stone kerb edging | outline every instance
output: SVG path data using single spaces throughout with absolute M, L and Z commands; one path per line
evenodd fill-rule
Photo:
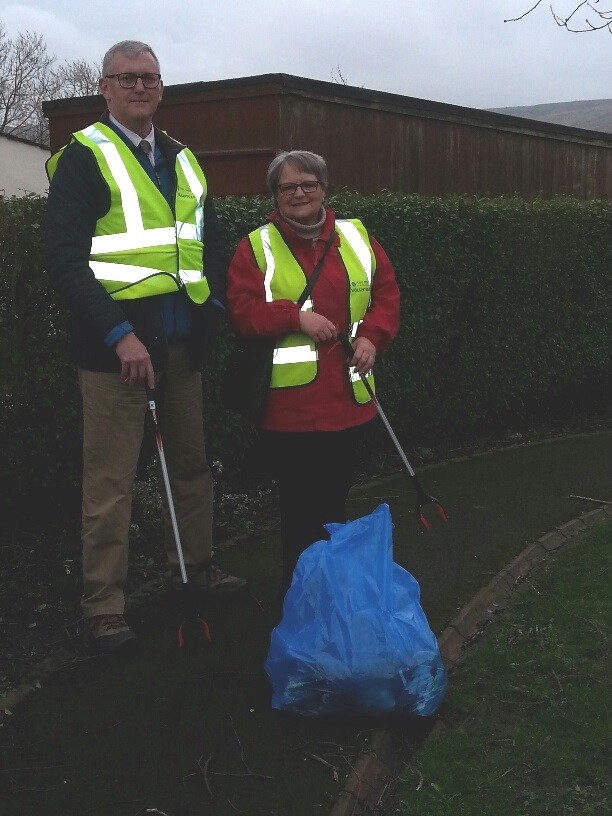
M 465 657 L 468 649 L 483 633 L 490 624 L 498 610 L 503 608 L 511 595 L 532 571 L 545 562 L 548 556 L 563 547 L 571 538 L 595 524 L 612 516 L 612 506 L 608 505 L 586 513 L 543 536 L 535 542 L 529 545 L 468 602 L 439 637 L 438 641 L 443 661 L 448 673 L 452 674 Z M 368 816 L 379 811 L 387 782 L 393 774 L 397 762 L 398 742 L 397 735 L 387 729 L 380 729 L 374 733 L 368 749 L 360 754 L 344 788 L 338 796 L 328 816 Z

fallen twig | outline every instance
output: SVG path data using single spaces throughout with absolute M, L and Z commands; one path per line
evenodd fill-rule
M 230 724 L 231 729 L 238 744 L 240 753 L 240 759 L 242 764 L 246 771 L 250 773 L 251 771 L 246 762 L 244 758 L 244 748 L 235 728 L 234 725 L 232 716 L 228 712 L 227 716 Z
M 612 505 L 612 501 L 608 501 L 601 499 L 599 499 L 572 494 L 567 497 L 569 498 L 578 499 L 595 503 L 600 504 L 608 505 Z
M 212 671 L 201 674 L 193 675 L 198 679 L 204 679 L 208 677 L 215 676 L 258 676 L 261 672 L 249 671 L 245 671 L 240 670 L 236 671 Z
M 269 780 L 274 780 L 277 778 L 275 777 L 250 771 L 241 773 L 237 772 L 211 771 L 211 775 L 215 776 L 224 777 L 237 778 L 241 779 L 250 778 L 257 778 Z
M 344 754 L 358 751 L 358 746 L 354 745 L 342 745 L 338 743 L 330 741 L 318 741 L 314 742 L 310 741 L 306 741 L 292 747 L 288 750 L 295 751 L 304 751 L 309 745 L 320 746 L 329 746 L 335 748 L 337 748 L 340 753 Z
M 259 607 L 261 612 L 263 612 L 263 606 L 261 601 L 254 595 L 250 592 L 249 593 L 249 597 L 252 598 Z
M 39 766 L 20 767 L 12 768 L 0 769 L 0 773 L 7 773 L 33 771 L 40 771 L 63 768 L 74 768 L 74 765 L 66 764 L 61 765 Z
M 310 758 L 331 769 L 335 783 L 339 781 L 338 772 L 336 766 L 319 756 L 313 753 L 308 752 L 304 752 L 305 756 Z
M 215 801 L 215 797 L 210 786 L 207 775 L 208 767 L 212 759 L 212 753 L 204 763 L 204 764 L 201 768 L 205 786 L 211 800 L 211 801 Z
M 240 760 L 247 774 L 235 774 L 225 773 L 222 775 L 241 777 L 251 777 L 267 779 L 273 779 L 276 777 L 273 777 L 253 772 L 248 765 L 244 757 L 244 748 L 233 723 L 233 720 L 230 714 L 227 714 L 233 734 L 239 746 L 240 752 Z M 216 774 L 221 776 L 221 773 Z
M 607 682 L 593 677 L 585 673 L 575 672 L 573 673 L 561 675 L 564 679 L 576 677 L 579 677 L 594 683 L 601 685 L 605 685 Z
M 212 803 L 216 800 L 216 798 L 210 786 L 208 778 L 208 767 L 213 757 L 211 753 L 204 762 L 204 755 L 201 755 L 197 761 L 199 771 L 185 775 L 182 779 L 183 785 L 187 779 L 197 776 L 202 776 L 206 790 Z

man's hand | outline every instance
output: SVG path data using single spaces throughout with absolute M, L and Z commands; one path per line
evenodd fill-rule
M 356 373 L 366 375 L 373 367 L 376 356 L 376 349 L 370 340 L 364 337 L 357 337 L 353 343 L 354 354 L 349 364 L 355 367 Z
M 121 362 L 121 368 L 120 377 L 121 381 L 129 386 L 141 385 L 146 383 L 150 389 L 155 389 L 155 376 L 149 353 L 145 347 L 132 331 L 118 341 L 115 346 L 115 350 Z
M 301 331 L 309 337 L 316 343 L 321 343 L 337 339 L 337 330 L 333 323 L 323 316 L 315 312 L 308 312 L 300 311 L 299 319 Z

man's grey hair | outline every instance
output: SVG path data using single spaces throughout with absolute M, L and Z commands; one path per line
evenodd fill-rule
M 327 166 L 325 160 L 319 155 L 309 151 L 299 150 L 293 150 L 291 151 L 283 151 L 277 154 L 270 164 L 267 175 L 267 183 L 269 189 L 275 199 L 278 187 L 280 175 L 285 164 L 289 164 L 296 169 L 302 172 L 314 175 L 323 188 L 327 189 L 328 183 Z
M 159 71 L 159 61 L 154 51 L 148 44 L 139 41 L 125 40 L 114 44 L 106 53 L 103 58 L 102 69 L 102 76 L 105 76 L 110 70 L 114 55 L 118 53 L 132 59 L 137 57 L 144 53 L 150 53 L 157 63 Z

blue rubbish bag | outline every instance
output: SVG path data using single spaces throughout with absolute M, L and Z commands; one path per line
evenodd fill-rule
M 295 568 L 292 584 L 285 598 L 282 622 L 273 630 L 265 669 L 273 689 L 272 708 L 305 715 L 362 715 L 396 713 L 430 716 L 440 707 L 446 689 L 447 681 L 437 642 L 419 602 L 420 588 L 414 576 L 392 561 L 392 522 L 388 504 L 382 504 L 372 514 L 347 523 L 325 525 L 332 540 L 316 542 L 303 552 Z

